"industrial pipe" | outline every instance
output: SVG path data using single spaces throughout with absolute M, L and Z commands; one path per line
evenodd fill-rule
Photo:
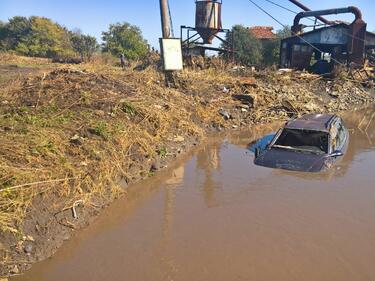
M 303 10 L 307 12 L 307 11 L 311 11 L 312 10 L 308 8 L 308 7 L 296 0 L 289 0 L 289 1 Z M 324 23 L 328 25 L 332 25 L 334 22 L 328 20 L 323 17 L 319 16 L 315 16 L 317 19 Z
M 293 29 L 297 29 L 299 25 L 299 23 L 302 18 L 315 16 L 313 17 L 324 15 L 340 14 L 347 13 L 353 13 L 355 16 L 355 21 L 360 20 L 362 20 L 362 14 L 360 10 L 356 7 L 352 6 L 348 6 L 350 7 L 342 8 L 329 9 L 325 10 L 311 11 L 301 12 L 297 14 L 294 20 Z

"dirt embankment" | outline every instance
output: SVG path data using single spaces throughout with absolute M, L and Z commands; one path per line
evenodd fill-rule
M 180 154 L 201 141 L 208 133 L 230 129 L 245 128 L 254 124 L 286 119 L 296 114 L 307 112 L 334 112 L 350 109 L 374 102 L 374 97 L 359 83 L 344 79 L 330 81 L 304 73 L 279 73 L 274 71 L 254 72 L 243 69 L 184 71 L 176 76 L 176 88 L 164 88 L 163 77 L 153 65 L 137 70 L 130 68 L 123 70 L 103 65 L 57 66 L 49 64 L 47 68 L 38 68 L 38 74 L 27 77 L 18 75 L 4 83 L 1 88 L 0 119 L 0 276 L 18 274 L 26 269 L 33 263 L 51 256 L 74 231 L 87 225 L 100 211 L 105 206 L 118 196 L 126 195 L 126 186 L 134 182 L 151 176 Z

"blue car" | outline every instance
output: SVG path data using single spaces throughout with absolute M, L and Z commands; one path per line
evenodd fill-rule
M 308 172 L 318 172 L 326 170 L 343 157 L 347 149 L 349 141 L 349 133 L 340 117 L 333 114 L 306 114 L 299 118 L 293 119 L 287 122 L 276 134 L 268 135 L 253 144 L 250 149 L 255 153 L 254 164 L 265 167 Z

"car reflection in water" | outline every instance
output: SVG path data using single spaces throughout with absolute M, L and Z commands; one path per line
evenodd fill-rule
M 328 114 L 306 114 L 299 118 L 288 121 L 277 133 L 267 135 L 261 139 L 251 144 L 249 148 L 255 154 L 254 163 L 260 166 L 296 171 L 307 172 L 319 172 L 327 170 L 333 166 L 337 161 L 341 160 L 348 147 L 349 139 L 349 134 L 343 123 L 342 119 L 336 115 Z

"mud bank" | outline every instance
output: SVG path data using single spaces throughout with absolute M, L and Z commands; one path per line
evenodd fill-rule
M 1 140 L 0 155 L 1 164 L 0 171 L 0 218 L 1 232 L 0 236 L 1 276 L 17 275 L 29 268 L 31 264 L 51 256 L 76 230 L 86 226 L 112 201 L 121 196 L 126 196 L 126 188 L 131 184 L 150 177 L 211 134 L 231 131 L 277 120 L 285 120 L 292 116 L 308 112 L 334 112 L 351 109 L 375 102 L 368 88 L 348 80 L 325 80 L 300 73 L 278 73 L 274 71 L 256 72 L 211 69 L 202 71 L 185 71 L 176 77 L 176 88 L 170 89 L 163 87 L 163 77 L 153 65 L 137 70 L 130 68 L 123 71 L 103 65 L 61 66 L 49 70 L 30 78 L 18 76 L 1 88 L 0 120 Z

